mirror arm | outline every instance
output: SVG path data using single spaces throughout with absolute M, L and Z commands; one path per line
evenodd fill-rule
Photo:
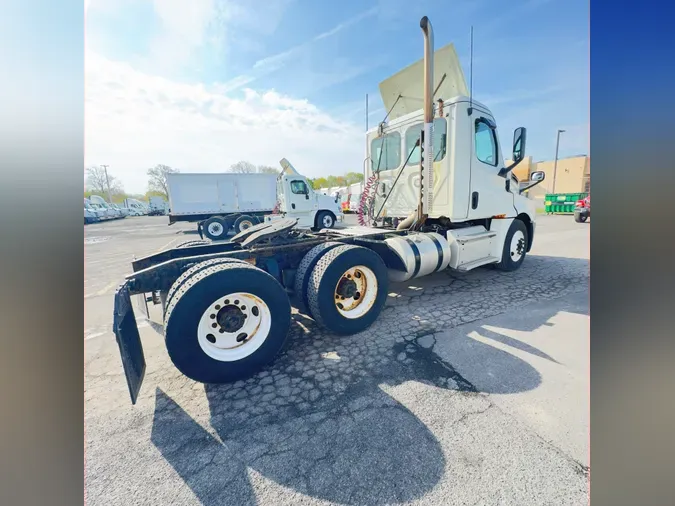
M 510 172 L 519 164 L 522 159 L 518 161 L 513 163 L 507 167 L 501 168 L 498 174 L 500 177 L 504 177 Z
M 525 187 L 519 189 L 519 194 L 523 194 L 521 193 L 532 188 L 542 182 L 544 180 L 539 180 L 541 181 L 535 181 L 533 182 L 529 185 Z

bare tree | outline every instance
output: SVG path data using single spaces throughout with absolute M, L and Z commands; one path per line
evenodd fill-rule
M 86 168 L 86 178 L 85 183 L 86 189 L 96 194 L 107 195 L 108 182 L 110 186 L 110 191 L 112 195 L 123 193 L 123 185 L 117 178 L 108 173 L 108 181 L 106 181 L 106 176 L 104 168 L 99 166 L 94 166 Z
M 230 172 L 237 173 L 256 173 L 257 171 L 255 166 L 249 162 L 245 161 L 240 161 L 233 164 L 230 168 Z
M 279 170 L 274 167 L 262 165 L 261 165 L 257 167 L 257 173 L 275 174 L 279 174 L 281 170 Z
M 168 191 L 167 174 L 176 173 L 180 172 L 179 170 L 163 164 L 159 164 L 147 170 L 147 174 L 149 178 L 148 186 L 150 191 L 158 192 L 168 198 Z

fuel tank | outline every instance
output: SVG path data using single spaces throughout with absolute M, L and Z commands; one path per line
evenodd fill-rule
M 406 272 L 389 269 L 389 280 L 396 282 L 405 281 L 427 275 L 445 269 L 449 264 L 451 257 L 450 246 L 446 238 L 437 233 L 418 233 L 384 239 L 391 250 L 395 252 L 402 260 L 406 267 Z

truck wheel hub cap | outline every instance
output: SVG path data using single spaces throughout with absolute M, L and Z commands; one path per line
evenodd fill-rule
M 378 285 L 376 276 L 370 268 L 363 266 L 355 266 L 346 271 L 340 278 L 337 283 L 334 293 L 334 301 L 336 308 L 341 315 L 349 319 L 355 319 L 364 316 L 372 307 L 377 297 Z
M 329 216 L 325 216 L 323 219 L 323 223 L 324 227 L 330 227 L 332 223 L 332 218 Z
M 219 223 L 213 223 L 209 224 L 208 229 L 209 233 L 216 236 L 222 234 L 223 228 Z
M 220 297 L 211 304 L 203 313 L 198 325 L 197 336 L 200 347 L 207 355 L 216 360 L 227 362 L 240 360 L 252 354 L 263 344 L 270 332 L 272 320 L 269 308 L 263 300 L 253 294 L 242 292 L 237 292 Z
M 510 253 L 511 259 L 515 262 L 519 261 L 525 252 L 525 239 L 524 234 L 519 229 L 513 236 L 511 240 L 510 249 Z

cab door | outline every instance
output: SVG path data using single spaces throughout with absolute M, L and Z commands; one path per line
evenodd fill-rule
M 289 176 L 284 178 L 285 196 L 285 200 L 287 205 L 286 212 L 297 217 L 304 223 L 311 219 L 312 213 L 316 205 L 315 199 L 312 198 L 311 191 L 305 179 L 297 176 Z
M 504 166 L 504 162 L 499 144 L 496 125 L 493 118 L 488 114 L 474 108 L 473 125 L 473 150 L 471 162 L 471 173 L 468 218 L 473 219 L 489 218 L 499 215 L 513 216 L 515 210 L 510 175 L 500 176 L 499 172 Z

